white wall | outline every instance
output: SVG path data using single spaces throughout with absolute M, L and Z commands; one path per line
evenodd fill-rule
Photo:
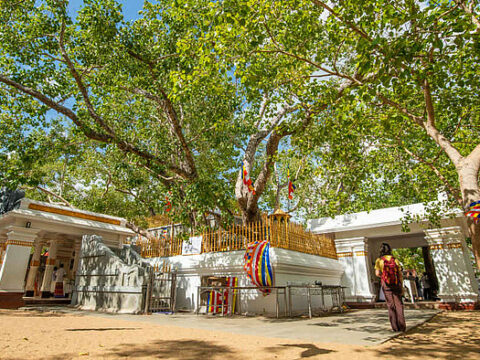
M 14 245 L 8 245 L 6 251 L 0 272 L 0 291 L 17 292 L 24 292 L 24 283 L 31 247 Z
M 177 309 L 195 310 L 197 305 L 197 289 L 201 284 L 201 276 L 229 277 L 234 276 L 238 277 L 238 286 L 253 286 L 243 269 L 244 261 L 244 251 L 234 251 L 236 252 L 210 253 L 196 255 L 149 259 L 152 265 L 161 266 L 167 264 L 177 271 Z M 328 285 L 339 285 L 343 271 L 343 267 L 337 260 L 276 248 L 270 248 L 270 254 L 274 275 L 274 285 L 281 286 L 290 283 L 300 284 L 305 283 L 313 284 L 316 280 Z M 275 313 L 275 295 L 269 295 L 265 296 L 257 290 L 242 290 L 240 304 L 242 312 L 253 314 L 266 314 L 271 315 Z M 306 311 L 306 299 L 302 297 L 293 297 L 294 311 Z M 281 314 L 284 308 L 284 294 L 279 294 L 279 306 Z M 315 307 L 320 298 L 315 297 L 314 301 Z

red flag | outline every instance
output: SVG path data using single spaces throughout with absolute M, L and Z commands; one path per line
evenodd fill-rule
M 166 207 L 165 211 L 168 212 L 170 212 L 172 208 L 172 205 L 169 199 L 169 197 L 167 194 L 165 198 L 166 202 Z M 168 193 L 171 195 L 171 192 Z

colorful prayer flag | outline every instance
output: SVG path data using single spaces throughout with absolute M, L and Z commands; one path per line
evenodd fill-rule
M 207 313 L 214 313 L 212 314 L 222 313 L 222 291 L 213 290 L 209 292 L 207 300 Z M 230 289 L 223 289 L 223 315 L 227 314 L 231 315 L 235 313 L 236 294 L 236 290 L 233 290 L 231 306 L 229 308 L 229 293 Z M 238 283 L 237 277 L 227 277 L 227 287 L 236 287 Z
M 269 252 L 270 245 L 268 241 L 256 241 L 256 242 L 248 244 L 244 258 L 245 262 L 244 268 L 248 276 L 254 285 L 259 287 L 266 286 L 272 286 L 273 282 L 273 274 Z M 259 289 L 264 295 L 268 295 L 272 291 L 269 289 Z
M 245 186 L 247 186 L 248 191 L 253 193 L 254 196 L 255 194 L 255 190 L 251 179 L 249 178 L 248 173 L 246 169 L 244 164 L 243 163 L 241 171 L 242 175 L 242 179 Z
M 474 222 L 477 223 L 479 220 L 480 222 L 480 201 L 475 201 L 477 202 L 472 202 L 469 206 L 467 211 L 465 215 L 469 217 L 472 217 Z
M 287 171 L 288 187 L 288 199 L 293 199 L 293 195 L 292 195 L 296 189 L 296 187 L 294 183 L 290 179 L 290 171 L 288 167 Z
M 169 195 L 166 195 L 165 199 L 166 201 L 166 207 L 165 211 L 167 212 L 170 212 L 172 208 L 172 205 L 169 199 Z M 171 192 L 168 193 L 171 195 Z
M 288 188 L 288 197 L 289 199 L 293 199 L 293 195 L 292 195 L 296 189 L 296 188 L 295 184 L 291 181 L 289 181 Z

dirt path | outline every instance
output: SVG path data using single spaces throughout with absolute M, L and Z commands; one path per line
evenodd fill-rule
M 379 346 L 369 347 L 317 343 L 233 334 L 223 332 L 155 325 L 149 323 L 120 320 L 114 317 L 106 318 L 77 314 L 63 314 L 0 310 L 0 359 L 148 359 L 289 359 L 309 358 L 330 359 L 372 359 L 376 358 L 389 359 L 480 359 L 480 311 L 470 312 L 449 312 L 439 314 L 431 321 L 394 340 Z

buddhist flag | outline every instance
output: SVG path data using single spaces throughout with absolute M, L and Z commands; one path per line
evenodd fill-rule
M 475 201 L 477 202 L 472 202 L 469 206 L 467 211 L 465 215 L 469 217 L 472 217 L 474 222 L 477 223 L 480 219 L 480 201 Z
M 256 241 L 256 242 L 248 244 L 244 258 L 245 263 L 244 268 L 248 276 L 254 285 L 259 287 L 266 286 L 272 286 L 273 282 L 273 273 L 271 264 L 269 251 L 270 245 L 268 241 Z M 264 295 L 268 295 L 272 291 L 269 289 L 259 289 Z
M 165 196 L 166 206 L 165 211 L 168 212 L 170 212 L 172 208 L 172 205 L 169 198 L 169 195 L 171 195 L 171 192 L 169 192 L 169 194 Z
M 293 199 L 293 195 L 292 195 L 296 189 L 296 187 L 294 183 L 290 179 L 289 169 L 287 170 L 288 188 L 288 199 Z
M 255 190 L 253 186 L 252 181 L 249 177 L 249 176 L 244 164 L 243 164 L 241 169 L 243 184 L 248 187 L 248 191 L 253 193 L 254 196 L 255 194 Z

